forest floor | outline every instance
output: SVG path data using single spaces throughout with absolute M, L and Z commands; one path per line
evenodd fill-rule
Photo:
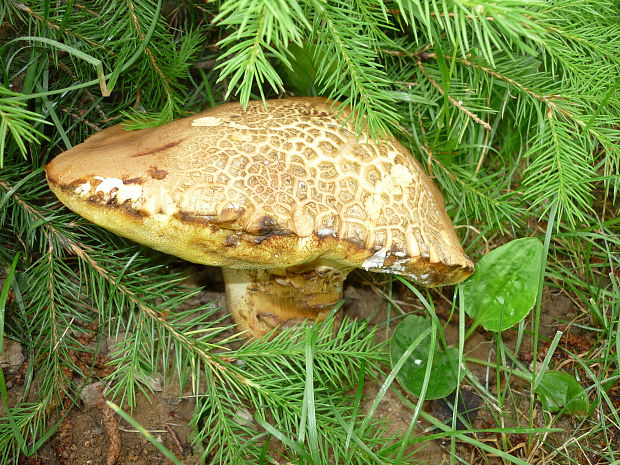
M 98 358 L 83 362 L 94 367 L 91 378 L 82 390 L 79 402 L 71 408 L 54 435 L 35 457 L 21 458 L 20 464 L 28 465 L 110 465 L 114 463 L 143 465 L 171 463 L 141 434 L 114 413 L 103 401 L 104 384 L 101 380 L 111 368 L 106 365 L 106 354 L 115 341 L 98 341 Z M 137 406 L 129 413 L 186 465 L 200 464 L 200 452 L 192 447 L 190 419 L 195 404 L 189 389 L 179 395 L 179 384 L 173 379 L 164 381 L 162 376 L 147 380 L 152 393 L 138 395 Z M 357 273 L 349 280 L 344 292 L 347 300 L 344 311 L 350 318 L 363 318 L 379 326 L 378 337 L 387 338 L 396 326 L 393 306 L 391 311 L 379 288 L 369 283 L 364 273 Z M 587 350 L 591 340 L 569 323 L 577 317 L 575 304 L 567 294 L 557 291 L 544 293 L 541 324 L 541 341 L 552 337 L 560 327 L 565 331 L 561 343 L 574 349 Z M 375 416 L 389 420 L 388 432 L 406 434 L 412 412 L 398 397 L 409 395 L 395 384 L 380 403 Z M 188 306 L 214 301 L 225 308 L 222 280 L 217 269 L 202 271 L 192 265 L 187 265 L 187 271 L 194 273 L 189 286 L 205 286 L 203 291 L 187 302 Z M 547 446 L 528 444 L 526 436 L 512 435 L 506 438 L 497 433 L 488 433 L 476 438 L 502 450 L 508 440 L 512 454 L 534 464 L 544 460 Z M 474 429 L 497 427 L 486 403 L 472 388 L 462 384 L 460 412 L 466 415 Z M 26 361 L 14 344 L 4 345 L 12 348 L 13 358 L 5 364 L 9 401 L 20 397 L 23 387 Z M 513 411 L 503 417 L 515 419 L 513 426 L 526 427 L 530 399 L 529 384 L 513 378 L 512 392 L 515 399 L 511 404 Z M 496 357 L 494 336 L 481 330 L 467 339 L 464 356 L 494 362 Z M 415 455 L 420 463 L 449 463 L 449 439 L 423 441 Z M 454 315 L 450 321 L 450 300 L 439 291 L 434 291 L 436 310 L 445 327 L 445 334 L 449 343 L 457 343 L 458 323 Z M 403 287 L 395 286 L 392 301 L 408 313 L 423 314 L 422 306 L 417 303 L 414 296 Z M 502 463 L 499 458 L 487 455 L 481 457 L 479 449 L 457 441 L 457 455 L 471 463 Z M 437 418 L 443 420 L 453 417 L 450 403 L 443 400 L 425 402 L 425 410 Z M 471 369 L 482 385 L 489 386 L 489 391 L 494 393 L 495 371 L 483 366 L 470 365 Z M 563 428 L 567 435 L 559 434 L 550 442 L 562 443 L 577 428 L 576 421 L 567 416 L 554 426 Z M 519 359 L 526 364 L 534 358 L 531 347 L 525 339 L 520 347 Z M 366 408 L 370 407 L 379 387 L 374 380 L 366 384 Z M 421 436 L 436 431 L 426 423 L 420 422 L 415 434 Z M 504 344 L 514 347 L 516 331 L 503 332 Z M 535 413 L 539 426 L 545 426 L 542 413 Z M 545 356 L 545 342 L 539 346 L 539 359 Z M 92 345 L 95 341 L 84 341 Z

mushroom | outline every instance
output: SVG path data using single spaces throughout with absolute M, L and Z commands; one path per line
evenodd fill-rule
M 104 130 L 55 158 L 45 167 L 50 188 L 65 205 L 83 217 L 115 233 L 155 249 L 197 263 L 223 267 L 227 306 L 240 329 L 257 338 L 275 328 L 324 318 L 341 298 L 344 279 L 353 268 L 401 275 L 421 285 L 432 286 L 457 283 L 473 273 L 473 264 L 465 255 L 444 206 L 442 195 L 410 153 L 394 137 L 375 141 L 366 134 L 356 135 L 349 121 L 350 108 L 337 115 L 324 98 L 295 98 L 249 103 L 246 110 L 238 103 L 224 104 L 197 115 L 154 128 L 129 131 L 118 125 Z

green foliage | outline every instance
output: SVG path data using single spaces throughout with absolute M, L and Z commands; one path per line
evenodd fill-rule
M 223 26 L 231 26 L 237 29 L 218 43 L 221 47 L 230 47 L 220 56 L 229 60 L 218 66 L 223 68 L 220 74 L 219 81 L 229 78 L 229 89 L 226 96 L 238 85 L 241 100 L 245 105 L 249 100 L 254 82 L 259 83 L 259 91 L 264 98 L 262 84 L 266 82 L 276 91 L 284 91 L 282 80 L 270 62 L 268 54 L 288 64 L 286 49 L 290 43 L 301 45 L 302 29 L 309 28 L 309 23 L 297 1 L 288 2 L 281 0 L 242 1 L 228 0 L 221 5 L 219 14 L 216 20 Z
M 377 363 L 386 361 L 373 342 L 374 334 L 361 324 L 344 320 L 337 333 L 333 332 L 333 320 L 329 319 L 307 332 L 306 336 L 294 331 L 285 331 L 271 339 L 248 342 L 237 351 L 226 353 L 235 360 L 234 371 L 228 372 L 207 367 L 205 383 L 200 386 L 205 393 L 198 398 L 198 414 L 195 419 L 199 439 L 205 443 L 205 453 L 210 452 L 213 461 L 220 463 L 236 463 L 235 456 L 242 454 L 248 460 L 258 460 L 262 453 L 262 442 L 252 440 L 257 433 L 252 419 L 262 426 L 281 432 L 274 436 L 293 434 L 292 441 L 296 446 L 282 453 L 282 459 L 295 460 L 295 456 L 306 456 L 306 450 L 317 464 L 325 463 L 329 454 L 346 455 L 350 447 L 343 440 L 350 426 L 356 434 L 363 419 L 363 412 L 355 412 L 347 391 L 363 380 L 359 376 L 378 367 Z M 354 455 L 351 463 L 390 463 L 388 446 L 396 439 L 383 435 L 381 429 L 374 427 L 363 436 L 365 445 L 370 448 L 385 448 L 387 452 L 377 454 L 362 450 Z M 231 389 L 228 396 L 222 396 L 218 388 L 217 378 L 228 384 Z M 244 399 L 254 406 L 261 406 L 253 414 L 241 405 Z M 230 444 L 229 448 L 216 447 L 220 444 Z
M 27 144 L 37 145 L 45 136 L 34 126 L 48 123 L 37 113 L 27 110 L 25 103 L 20 101 L 10 100 L 5 96 L 16 96 L 20 95 L 10 91 L 4 87 L 0 85 L 0 169 L 4 168 L 4 154 L 8 144 L 12 141 L 17 147 L 21 155 L 27 157 Z
M 611 0 L 442 0 L 223 0 L 219 2 L 121 0 L 8 2 L 0 2 L 0 276 L 17 260 L 9 294 L 3 294 L 5 335 L 23 343 L 28 357 L 23 394 L 0 420 L 0 463 L 11 463 L 18 453 L 35 454 L 53 432 L 93 370 L 75 359 L 97 351 L 83 339 L 121 336 L 111 353 L 110 395 L 130 409 L 153 375 L 173 375 L 200 394 L 193 422 L 197 438 L 215 463 L 261 463 L 271 441 L 283 444 L 281 462 L 406 463 L 413 436 L 392 437 L 373 415 L 396 374 L 383 373 L 386 354 L 373 340 L 373 330 L 358 322 L 346 322 L 335 336 L 325 330 L 241 344 L 213 304 L 190 305 L 198 290 L 183 287 L 183 275 L 172 273 L 162 257 L 92 227 L 58 204 L 47 188 L 42 168 L 53 156 L 107 126 L 129 119 L 134 127 L 159 124 L 239 96 L 240 100 L 307 94 L 323 95 L 352 106 L 355 125 L 380 138 L 389 130 L 407 147 L 438 183 L 455 223 L 469 253 L 478 259 L 502 235 L 537 236 L 546 228 L 549 254 L 544 283 L 564 290 L 590 318 L 580 326 L 595 335 L 597 346 L 585 360 L 553 339 L 548 354 L 562 352 L 584 376 L 601 422 L 587 425 L 592 434 L 606 438 L 620 420 L 609 390 L 617 383 L 620 305 L 617 279 L 619 235 L 617 195 L 620 184 L 620 34 L 618 2 Z M 496 333 L 495 360 L 467 360 L 458 352 L 464 379 L 484 397 L 497 424 L 519 424 L 523 417 L 505 418 L 507 405 L 517 403 L 509 386 L 513 375 L 537 383 L 554 362 L 551 354 L 534 381 L 531 368 L 519 358 L 520 343 L 531 337 L 534 355 L 539 350 L 541 279 L 536 310 L 515 328 L 517 344 L 513 351 Z M 450 437 L 452 457 L 456 457 L 454 437 L 515 463 L 525 463 L 510 452 L 510 431 L 503 430 L 498 448 L 457 431 L 456 412 L 451 426 L 435 420 L 438 437 Z M 469 363 L 487 364 L 497 372 L 494 392 L 484 385 L 468 370 Z M 384 384 L 368 415 L 364 410 L 367 379 L 377 376 Z M 533 442 L 538 436 L 531 397 L 528 428 L 510 430 Z M 466 314 L 459 310 L 459 339 L 464 345 Z M 619 459 L 617 450 L 595 452 L 609 462 Z M 417 405 L 409 433 L 423 413 Z M 443 349 L 447 347 L 436 319 L 434 324 Z
M 410 351 L 397 375 L 404 387 L 416 396 L 426 399 L 437 399 L 445 397 L 454 391 L 460 382 L 464 373 L 459 373 L 458 356 L 458 350 L 454 348 L 440 349 L 435 338 L 429 333 L 437 331 L 431 322 L 421 317 L 410 315 L 403 319 L 395 330 L 391 340 L 391 365 L 396 366 L 403 356 Z M 415 346 L 409 350 L 410 345 Z
M 587 394 L 583 388 L 574 377 L 563 371 L 552 370 L 547 372 L 543 375 L 539 384 L 535 391 L 539 398 L 545 410 L 552 412 L 562 411 L 569 414 L 587 415 L 590 411 L 590 404 Z
M 476 272 L 462 286 L 464 301 L 464 310 L 473 321 L 472 328 L 481 325 L 488 331 L 502 331 L 512 327 L 524 319 L 535 305 L 538 292 L 540 286 L 539 277 L 543 264 L 544 252 L 542 243 L 537 238 L 523 238 L 514 240 L 495 249 L 484 257 L 478 262 Z

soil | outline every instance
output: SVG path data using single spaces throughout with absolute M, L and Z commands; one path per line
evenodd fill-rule
M 39 452 L 36 457 L 21 457 L 21 464 L 98 465 L 129 464 L 142 465 L 171 463 L 141 434 L 113 413 L 103 402 L 104 383 L 95 381 L 84 387 L 79 404 L 74 406 L 53 437 Z M 173 380 L 160 384 L 160 380 L 151 380 L 156 391 L 147 398 L 143 394 L 138 395 L 136 407 L 128 413 L 187 465 L 200 464 L 200 452 L 191 448 L 191 429 L 188 424 L 195 404 L 189 394 L 179 396 L 179 384 Z M 379 292 L 380 287 L 368 283 L 368 275 L 359 272 L 349 280 L 344 293 L 348 300 L 344 311 L 352 318 L 364 318 L 380 326 L 379 337 L 387 338 L 396 325 L 399 313 L 393 307 L 388 311 L 387 301 Z M 576 309 L 569 298 L 561 294 L 544 293 L 541 331 L 545 337 L 552 338 L 560 322 L 568 322 L 574 317 Z M 377 417 L 389 418 L 389 433 L 406 433 L 413 413 L 400 401 L 396 392 L 388 391 L 376 412 Z M 222 280 L 216 269 L 197 269 L 193 266 L 190 270 L 196 271 L 193 285 L 209 283 L 209 288 L 197 295 L 189 305 L 215 300 L 224 305 Z M 475 393 L 464 388 L 459 409 L 468 413 L 472 426 L 479 428 L 494 426 L 489 414 L 479 407 L 483 404 Z M 466 356 L 491 361 L 495 361 L 495 343 L 491 335 L 480 331 L 470 337 L 465 348 Z M 415 455 L 419 463 L 448 463 L 449 441 L 424 441 Z M 396 286 L 392 299 L 402 310 L 423 314 L 421 307 L 406 289 Z M 19 377 L 24 364 L 5 370 L 10 398 L 18 398 L 23 384 Z M 427 401 L 425 409 L 440 419 L 453 417 L 450 404 L 443 401 Z M 471 364 L 470 368 L 482 384 L 494 385 L 495 373 L 481 365 Z M 435 297 L 438 316 L 446 318 L 450 311 L 449 299 L 438 292 Z M 458 323 L 453 315 L 445 330 L 448 342 L 456 344 L 458 336 Z M 529 338 L 518 350 L 524 363 L 533 360 L 532 347 L 528 346 Z M 380 387 L 371 381 L 366 387 L 368 408 Z M 460 444 L 458 452 L 472 463 L 477 463 L 470 447 Z M 427 424 L 419 421 L 414 434 L 421 435 L 435 431 Z M 504 342 L 514 347 L 515 331 L 503 332 Z M 525 409 L 530 394 L 523 393 L 523 403 L 517 409 Z M 104 351 L 114 342 L 107 341 L 103 346 Z M 517 447 L 521 438 L 511 438 Z M 488 442 L 498 441 L 498 437 L 489 437 Z M 409 395 L 403 390 L 399 390 L 402 396 Z M 540 348 L 544 352 L 544 341 Z

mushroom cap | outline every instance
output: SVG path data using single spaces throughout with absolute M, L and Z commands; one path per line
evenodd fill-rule
M 246 110 L 238 103 L 225 104 L 196 115 L 153 128 L 128 132 L 119 125 L 103 130 L 57 157 L 45 167 L 50 188 L 66 206 L 93 222 L 117 234 L 195 263 L 245 269 L 285 268 L 322 260 L 342 269 L 359 268 L 402 275 L 427 286 L 457 283 L 473 273 L 473 263 L 466 257 L 444 207 L 442 195 L 410 153 L 394 138 L 374 140 L 363 134 L 357 137 L 348 119 L 350 108 L 337 115 L 323 97 L 249 102 Z

